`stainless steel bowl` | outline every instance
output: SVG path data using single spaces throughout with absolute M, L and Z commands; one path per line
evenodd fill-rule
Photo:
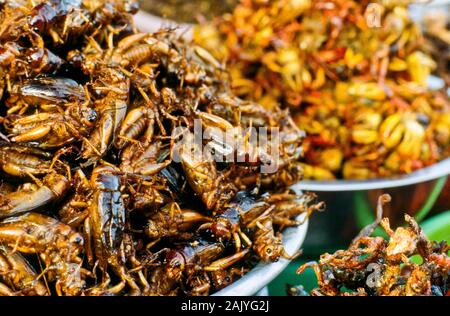
M 437 210 L 436 203 L 440 196 L 440 211 L 450 210 L 449 188 L 446 182 L 450 183 L 450 158 L 433 165 L 409 174 L 390 178 L 363 180 L 309 181 L 302 181 L 294 186 L 299 190 L 315 192 L 320 200 L 326 202 L 326 211 L 315 218 L 311 222 L 308 236 L 304 246 L 307 252 L 314 253 L 314 249 L 326 247 L 338 247 L 349 242 L 360 228 L 372 221 L 375 217 L 375 209 L 377 200 L 380 195 L 386 193 L 391 195 L 393 201 L 384 207 L 384 216 L 389 218 L 393 225 L 402 224 L 404 214 L 407 213 L 414 216 L 420 221 L 433 209 Z

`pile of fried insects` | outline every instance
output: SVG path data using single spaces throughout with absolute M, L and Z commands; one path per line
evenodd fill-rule
M 298 195 L 286 188 L 301 178 L 302 170 L 298 160 L 302 152 L 303 134 L 286 111 L 275 108 L 270 111 L 255 103 L 243 101 L 231 94 L 223 67 L 205 49 L 183 42 L 166 29 L 154 34 L 138 33 L 133 24 L 131 15 L 137 11 L 136 3 L 128 0 L 54 0 L 48 1 L 9 0 L 0 2 L 0 171 L 0 295 L 207 295 L 232 283 L 260 261 L 271 262 L 297 255 L 287 254 L 282 245 L 282 231 L 285 227 L 300 225 L 311 212 L 322 208 L 312 195 Z M 205 127 L 234 131 L 239 145 L 221 154 L 223 148 L 229 149 L 221 139 L 179 142 L 179 138 L 194 139 L 194 123 L 198 118 Z M 250 141 L 255 130 L 248 127 L 264 127 L 271 131 L 277 129 L 277 147 L 269 150 Z M 241 158 L 222 162 L 211 159 L 212 154 Z M 261 172 L 263 163 L 277 166 L 277 173 Z M 179 157 L 175 162 L 175 147 Z
M 306 263 L 297 270 L 300 275 L 308 266 L 313 268 L 317 278 L 319 287 L 309 293 L 314 296 L 438 296 L 450 296 L 450 258 L 448 254 L 450 247 L 446 241 L 438 242 L 431 242 L 414 219 L 405 213 L 405 220 L 409 226 L 399 227 L 394 231 L 391 229 L 388 218 L 382 219 L 383 204 L 390 201 L 390 195 L 383 195 L 379 198 L 377 210 L 377 220 L 363 229 L 353 241 L 347 250 L 339 250 L 332 254 L 325 253 L 320 258 L 319 262 Z M 294 296 L 309 295 L 302 286 L 287 286 L 288 294 Z M 381 237 L 370 237 L 379 224 L 390 238 L 388 241 Z M 415 255 L 421 256 L 421 264 L 415 263 L 410 257 Z
M 450 156 L 450 101 L 444 89 L 435 91 L 428 87 L 428 77 L 433 71 L 448 82 L 448 67 L 444 65 L 449 33 L 445 29 L 445 20 L 438 22 L 435 15 L 425 26 L 430 40 L 426 41 L 418 24 L 411 19 L 407 6 L 415 0 L 364 1 L 342 0 L 242 0 L 233 12 L 202 24 L 194 30 L 195 42 L 207 49 L 219 60 L 225 62 L 231 74 L 233 91 L 240 97 L 258 102 L 268 108 L 281 104 L 292 109 L 294 119 L 300 128 L 306 131 L 304 165 L 306 178 L 325 180 L 338 178 L 361 179 L 392 176 L 411 172 L 435 163 Z M 446 48 L 436 51 L 436 46 L 425 44 L 433 38 Z M 430 54 L 439 58 L 439 69 Z

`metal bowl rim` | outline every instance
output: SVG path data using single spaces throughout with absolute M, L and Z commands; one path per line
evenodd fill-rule
M 435 164 L 408 174 L 401 175 L 393 177 L 371 179 L 365 180 L 335 180 L 329 181 L 307 180 L 302 181 L 294 185 L 297 188 L 301 190 L 324 191 L 353 191 L 368 190 L 390 188 L 407 186 L 434 180 L 450 175 L 450 157 Z

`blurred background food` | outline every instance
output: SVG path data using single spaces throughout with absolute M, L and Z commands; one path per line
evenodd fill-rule
M 179 22 L 191 23 L 195 22 L 199 19 L 210 18 L 228 12 L 232 11 L 233 7 L 237 4 L 238 0 L 192 0 L 188 1 L 184 0 L 139 0 L 141 9 L 161 17 Z
M 304 163 L 306 178 L 324 180 L 339 178 L 362 179 L 384 177 L 411 172 L 432 164 L 449 156 L 450 136 L 450 104 L 445 91 L 435 91 L 428 88 L 430 74 L 437 69 L 437 63 L 424 47 L 425 40 L 418 24 L 411 19 L 407 5 L 414 1 L 384 1 L 375 6 L 376 1 L 326 0 L 321 1 L 299 0 L 260 1 L 246 0 L 237 5 L 233 11 L 194 28 L 194 40 L 227 64 L 232 77 L 233 90 L 242 97 L 256 101 L 269 108 L 280 104 L 291 108 L 297 125 L 307 132 Z M 429 28 L 432 34 L 441 33 L 439 23 Z

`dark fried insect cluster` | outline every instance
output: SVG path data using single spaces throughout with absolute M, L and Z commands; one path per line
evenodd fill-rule
M 306 263 L 297 270 L 299 274 L 309 267 L 313 268 L 318 280 L 319 287 L 311 291 L 310 295 L 317 296 L 445 296 L 450 295 L 450 258 L 448 254 L 450 247 L 446 241 L 438 242 L 431 242 L 427 237 L 414 219 L 408 215 L 404 215 L 408 227 L 398 227 L 395 231 L 391 229 L 388 218 L 382 219 L 382 208 L 383 204 L 390 201 L 390 195 L 382 195 L 379 199 L 377 213 L 377 220 L 363 229 L 353 241 L 347 250 L 339 250 L 332 254 L 325 253 L 320 258 L 319 262 Z M 308 295 L 301 286 L 288 287 L 288 295 Z M 386 240 L 382 237 L 370 237 L 379 224 L 390 238 Z M 410 258 L 415 255 L 420 256 L 422 263 L 418 264 Z
M 229 91 L 228 78 L 221 64 L 202 48 L 182 41 L 167 29 L 154 34 L 140 33 L 133 25 L 132 16 L 137 10 L 135 3 L 128 0 L 55 0 L 47 1 L 9 0 L 0 2 L 0 271 L 0 295 L 206 295 L 227 286 L 260 261 L 268 262 L 297 255 L 285 253 L 282 243 L 282 229 L 299 225 L 312 212 L 323 207 L 311 194 L 299 196 L 286 188 L 301 178 L 302 170 L 298 163 L 302 150 L 303 133 L 296 127 L 287 111 L 276 109 L 269 111 L 258 104 L 241 100 Z M 267 142 L 275 145 L 268 148 L 252 141 L 262 128 L 268 131 L 264 136 Z M 197 121 L 203 129 L 211 131 L 210 135 L 195 142 Z M 231 130 L 234 142 L 229 142 L 218 136 Z M 263 171 L 265 166 L 276 167 L 276 172 Z

